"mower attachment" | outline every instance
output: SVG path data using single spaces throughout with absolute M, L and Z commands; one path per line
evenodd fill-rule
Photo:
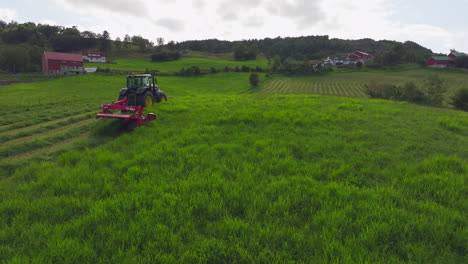
M 106 104 L 102 105 L 102 109 L 101 113 L 97 114 L 95 119 L 102 118 L 110 118 L 123 119 L 126 123 L 135 122 L 135 127 L 138 127 L 147 123 L 150 121 L 157 119 L 154 113 L 148 113 L 146 117 L 143 116 L 143 107 L 137 106 L 129 106 L 128 103 L 127 96 L 125 98 L 119 101 L 114 102 L 110 104 Z M 128 114 L 120 114 L 112 113 L 111 109 L 112 110 L 120 110 L 125 113 L 130 113 Z

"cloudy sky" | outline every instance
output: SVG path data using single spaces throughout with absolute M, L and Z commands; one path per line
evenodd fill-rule
M 69 0 L 0 0 L 0 19 L 6 21 L 46 23 L 68 26 L 76 25 L 81 30 L 90 30 L 96 32 L 109 31 L 112 38 L 122 37 L 126 34 L 140 35 L 153 41 L 158 37 L 176 41 L 213 38 L 232 40 L 283 36 L 328 35 L 332 38 L 357 39 L 362 38 L 386 39 L 402 41 L 411 40 L 419 43 L 437 52 L 447 53 L 449 49 L 454 48 L 461 51 L 468 51 L 468 30 L 465 16 L 468 9 L 468 0 L 289 0 Z

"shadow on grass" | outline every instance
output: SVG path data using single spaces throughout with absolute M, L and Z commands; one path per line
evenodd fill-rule
M 98 145 L 103 144 L 125 133 L 128 133 L 132 131 L 132 127 L 131 124 L 128 124 L 121 120 L 113 119 L 101 119 L 96 122 L 95 126 L 91 129 L 90 134 L 88 140 L 89 147 L 94 147 Z

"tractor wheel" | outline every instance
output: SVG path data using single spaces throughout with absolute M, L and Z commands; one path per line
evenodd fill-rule
M 137 105 L 143 107 L 149 107 L 153 105 L 153 96 L 151 92 L 147 91 L 146 93 L 137 97 Z
M 162 93 L 159 93 L 157 99 L 158 97 L 158 103 L 165 101 L 167 102 L 167 97 L 164 93 L 160 92 Z
M 119 93 L 118 101 L 123 100 L 125 97 L 125 95 L 120 95 Z

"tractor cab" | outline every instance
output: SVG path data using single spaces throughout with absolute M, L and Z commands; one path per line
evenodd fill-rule
M 154 76 L 153 76 L 149 74 L 141 74 L 139 75 L 131 75 L 127 76 L 127 89 L 131 89 L 148 88 L 152 86 L 156 86 Z M 152 84 L 151 82 L 152 79 Z
M 140 74 L 136 75 L 128 75 L 126 78 L 126 87 L 120 90 L 118 100 L 121 100 L 127 97 L 128 105 L 133 106 L 139 106 L 143 107 L 150 106 L 154 103 L 158 103 L 162 101 L 167 101 L 167 98 L 163 91 L 161 91 L 157 85 L 157 81 L 155 77 L 150 74 Z

